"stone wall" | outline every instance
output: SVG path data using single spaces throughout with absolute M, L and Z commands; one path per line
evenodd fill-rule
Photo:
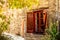
M 26 33 L 26 29 L 27 25 L 26 27 L 27 23 L 27 11 L 30 11 L 26 8 L 20 9 L 11 9 L 5 8 L 7 9 L 3 8 L 5 9 L 3 13 L 6 15 L 8 21 L 9 16 L 10 18 L 10 23 L 9 27 L 8 32 L 12 34 L 22 35 L 22 36 Z M 33 9 L 36 9 L 42 7 L 48 7 L 48 2 L 45 1 L 47 1 L 47 0 L 44 1 L 44 0 L 41 1 L 41 0 L 39 1 L 42 3 L 40 4 L 35 8 Z M 47 3 L 43 3 L 45 2 L 46 2 Z
M 49 7 L 47 15 L 48 13 L 48 18 L 47 16 L 48 20 L 48 25 L 51 31 L 51 23 L 55 22 L 56 14 L 56 0 L 48 0 L 48 5 Z
M 10 23 L 9 27 L 8 32 L 12 34 L 15 34 L 23 36 L 26 30 L 25 27 L 26 29 L 26 20 L 27 22 L 26 17 L 26 12 L 27 8 L 26 10 L 24 9 L 8 9 L 8 10 L 4 12 L 3 11 L 4 15 L 6 15 L 8 21 L 8 18 L 10 18 Z M 25 11 L 24 12 L 24 10 L 25 10 Z
M 9 29 L 10 27 L 9 32 L 13 34 L 18 34 L 18 33 L 22 35 L 23 35 L 23 32 L 26 33 L 26 29 L 27 25 L 26 27 L 27 23 L 27 16 L 26 12 L 29 10 L 25 8 L 23 9 L 10 9 L 6 8 L 8 9 L 4 11 L 6 12 L 2 12 L 7 16 L 7 19 L 10 15 L 11 20 L 10 18 L 10 22 Z M 51 17 L 52 19 L 55 18 L 56 10 L 56 6 L 59 6 L 55 4 L 57 4 L 56 1 L 57 0 L 40 0 L 41 4 L 40 2 L 39 6 L 37 6 L 38 8 L 43 7 L 49 7 L 48 11 L 47 15 L 48 14 L 49 21 L 48 19 L 49 22 Z

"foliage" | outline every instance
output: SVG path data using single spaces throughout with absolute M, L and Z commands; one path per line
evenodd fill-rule
M 58 34 L 57 30 L 57 26 L 56 23 L 57 25 L 56 21 L 54 24 L 53 22 L 51 26 L 48 26 L 52 28 L 51 29 L 50 31 L 49 28 L 47 30 L 47 32 L 50 36 L 51 34 L 51 40 L 56 40 L 56 35 Z
M 59 40 L 60 40 L 60 26 L 58 26 L 58 30 L 59 29 L 57 36 L 56 34 L 56 39 Z M 58 21 L 59 22 L 60 24 L 60 21 Z
M 12 40 L 9 38 L 4 36 L 0 36 L 0 40 Z
M 10 39 L 4 36 L 2 36 L 2 32 L 6 31 L 10 22 L 10 20 L 6 21 L 6 17 L 3 13 L 2 15 L 3 9 L 3 8 L 5 1 L 4 0 L 0 0 L 0 40 L 10 40 Z
M 33 6 L 33 8 L 39 5 L 40 4 L 39 0 L 6 0 L 6 1 L 4 0 L 0 0 L 0 12 L 3 11 L 3 6 L 6 5 L 5 7 L 12 8 L 12 9 L 16 8 L 20 8 L 29 7 L 27 8 L 32 9 Z
M 59 32 L 56 36 L 56 39 L 59 40 L 60 40 L 60 34 Z
M 0 12 L 1 12 L 3 7 L 4 1 L 2 0 L 0 0 Z
M 2 34 L 2 32 L 6 31 L 8 27 L 9 23 L 9 21 L 6 21 L 6 16 L 0 13 L 0 40 L 4 40 L 8 38 L 6 38 L 1 36 Z
M 32 5 L 38 5 L 40 3 L 39 0 L 8 0 L 9 8 L 22 8 L 27 6 L 27 7 L 31 8 Z

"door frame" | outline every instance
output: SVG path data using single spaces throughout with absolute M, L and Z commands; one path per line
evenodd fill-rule
M 33 21 L 34 20 L 34 29 L 33 29 L 35 33 L 35 14 L 36 12 L 40 12 L 41 10 L 32 11 L 31 13 L 33 13 L 33 17 L 34 17 Z M 47 15 L 46 15 L 46 23 L 47 23 Z M 42 10 L 45 10 L 45 9 L 42 9 Z M 46 14 L 48 14 L 46 13 Z M 26 28 L 26 29 L 28 29 Z M 29 13 L 29 12 L 28 12 Z M 26 31 L 27 31 L 27 30 Z

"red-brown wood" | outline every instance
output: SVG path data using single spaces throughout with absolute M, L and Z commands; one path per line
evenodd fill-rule
M 37 11 L 29 12 L 29 13 L 27 13 L 27 31 L 28 33 L 34 33 L 34 32 L 43 33 L 45 32 L 46 24 L 48 22 L 46 20 L 47 20 L 47 13 L 46 10 L 43 9 L 43 10 L 37 10 Z M 37 24 L 37 31 L 36 31 L 36 24 Z M 35 22 L 37 20 L 37 23 Z M 37 17 L 37 19 L 35 17 Z M 36 15 L 36 16 L 35 16 Z
M 29 33 L 33 33 L 35 28 L 34 27 L 35 23 L 34 25 L 34 16 L 32 12 L 29 12 L 27 15 L 27 32 Z

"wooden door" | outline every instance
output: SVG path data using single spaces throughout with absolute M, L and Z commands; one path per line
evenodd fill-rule
M 43 28 L 42 30 L 44 23 L 43 19 L 44 21 L 43 16 L 43 10 L 39 10 L 39 11 L 34 12 L 35 14 L 35 18 L 36 16 L 35 21 L 35 26 L 36 24 L 35 29 L 36 34 L 37 33 L 39 33 L 43 32 Z M 37 21 L 37 22 L 36 23 L 36 21 Z
M 30 33 L 36 33 L 34 32 L 40 33 L 44 33 L 45 32 L 46 24 L 47 20 L 46 22 L 47 16 L 47 12 L 44 12 L 44 10 L 38 10 L 40 11 L 36 11 L 27 13 L 27 32 Z
M 39 24 L 38 24 L 39 26 L 37 26 L 38 27 L 38 33 L 45 33 L 45 29 L 46 29 L 46 23 L 47 23 L 47 12 L 45 12 L 44 10 L 40 10 L 39 13 L 37 13 L 38 15 L 37 16 L 39 16 L 37 18 L 39 18 L 37 19 L 39 21 Z M 38 19 L 39 19 L 39 20 Z
M 39 30 L 40 28 L 39 33 L 44 33 L 45 31 L 45 17 L 43 16 L 45 16 L 43 12 L 43 11 L 42 9 L 39 13 Z
M 34 17 L 32 12 L 28 12 L 30 13 L 27 13 L 27 32 L 29 33 L 33 33 L 35 28 L 33 27 L 35 26 L 34 23 Z

